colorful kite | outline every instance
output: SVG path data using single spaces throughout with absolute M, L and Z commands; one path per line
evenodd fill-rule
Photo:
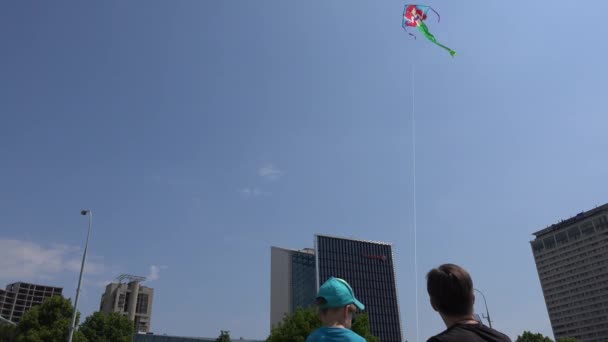
M 455 51 L 439 43 L 436 39 L 430 32 L 425 22 L 424 22 L 427 18 L 427 12 L 430 10 L 434 12 L 437 15 L 439 23 L 440 18 L 439 14 L 435 10 L 429 6 L 409 4 L 406 4 L 404 8 L 402 25 L 405 31 L 410 35 L 415 38 L 417 37 L 408 31 L 407 32 L 407 27 L 418 27 L 418 30 L 429 40 L 435 44 L 443 48 L 449 52 L 452 57 L 457 53 Z

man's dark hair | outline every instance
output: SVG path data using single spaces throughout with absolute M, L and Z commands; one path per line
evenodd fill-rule
M 434 308 L 444 315 L 453 316 L 460 316 L 472 314 L 474 301 L 474 291 L 472 279 L 467 271 L 461 267 L 453 264 L 444 264 L 428 272 L 427 277 L 427 290 Z

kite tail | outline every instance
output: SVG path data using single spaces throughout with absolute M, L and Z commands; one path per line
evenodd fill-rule
M 420 32 L 429 40 L 435 44 L 441 47 L 449 52 L 451 56 L 455 56 L 456 52 L 448 47 L 438 42 L 434 36 L 430 32 L 427 26 L 424 22 L 421 22 L 419 26 L 418 27 Z

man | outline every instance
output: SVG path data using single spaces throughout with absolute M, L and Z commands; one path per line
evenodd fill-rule
M 427 289 L 433 309 L 438 312 L 447 327 L 445 331 L 427 340 L 427 342 L 482 342 L 486 341 L 497 342 L 510 342 L 509 337 L 495 330 L 484 325 L 476 320 L 473 311 L 473 306 L 475 300 L 473 282 L 468 272 L 459 266 L 452 264 L 445 264 L 431 270 L 427 275 Z
M 355 298 L 352 288 L 345 280 L 339 278 L 331 277 L 320 288 L 317 297 L 317 303 L 319 307 L 319 315 L 323 326 L 312 333 L 307 337 L 307 342 L 365 342 L 365 339 L 351 330 L 354 312 L 358 309 L 363 311 L 365 307 L 361 302 Z

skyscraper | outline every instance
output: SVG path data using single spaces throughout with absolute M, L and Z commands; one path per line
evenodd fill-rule
M 298 308 L 305 308 L 314 304 L 316 294 L 315 271 L 315 260 L 313 249 L 293 250 L 276 247 L 271 247 L 271 328 L 283 320 L 285 314 L 291 313 Z
M 154 289 L 140 285 L 140 282 L 144 281 L 145 277 L 140 277 L 128 275 L 122 275 L 118 277 L 118 283 L 111 283 L 106 286 L 105 293 L 102 294 L 100 306 L 100 311 L 107 314 L 114 312 L 120 313 L 129 318 L 133 323 L 136 332 L 149 332 L 150 328 L 154 293 Z
M 356 297 L 364 303 L 369 317 L 372 334 L 379 337 L 382 342 L 403 342 L 401 323 L 392 246 L 386 243 L 315 235 L 315 245 L 317 268 L 316 278 L 319 286 L 331 276 L 339 277 L 347 281 L 353 287 Z
M 530 242 L 552 327 L 556 340 L 569 337 L 576 338 L 581 342 L 604 341 L 608 338 L 608 203 L 600 207 L 584 212 L 534 233 L 536 238 Z
M 366 311 L 369 315 L 372 334 L 376 335 L 384 342 L 399 342 L 403 341 L 393 258 L 392 246 L 385 243 L 316 235 L 314 240 L 315 250 L 307 249 L 299 251 L 275 247 L 271 247 L 271 327 L 281 321 L 285 314 L 291 313 L 298 307 L 308 307 L 314 305 L 318 287 L 331 276 L 342 278 L 351 284 L 357 297 L 366 305 Z
M 0 315 L 4 318 L 14 323 L 18 323 L 26 312 L 34 306 L 42 304 L 46 299 L 56 295 L 62 296 L 62 288 L 20 282 L 6 285 L 6 290 L 0 290 Z

